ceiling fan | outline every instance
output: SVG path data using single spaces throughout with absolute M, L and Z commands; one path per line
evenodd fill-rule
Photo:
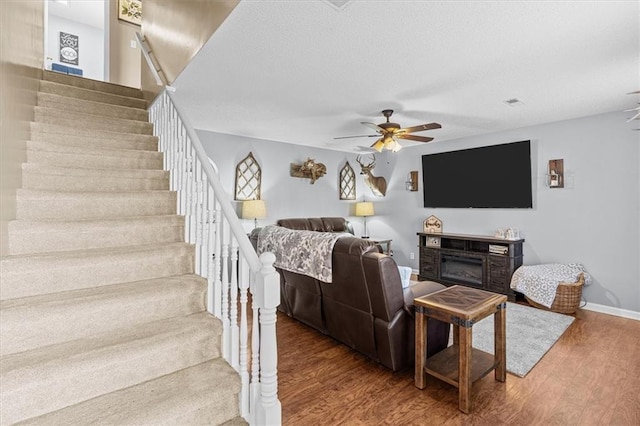
M 368 122 L 362 122 L 360 123 L 375 130 L 379 134 L 371 135 L 347 136 L 333 138 L 336 139 L 341 139 L 363 137 L 376 137 L 380 138 L 370 147 L 379 152 L 385 149 L 395 152 L 399 151 L 402 147 L 397 139 L 404 139 L 421 142 L 430 142 L 435 138 L 429 137 L 417 136 L 410 133 L 441 128 L 441 125 L 437 123 L 429 123 L 405 128 L 401 128 L 400 124 L 390 122 L 390 118 L 393 113 L 392 109 L 386 109 L 381 112 L 386 118 L 386 122 L 380 124 L 376 124 Z

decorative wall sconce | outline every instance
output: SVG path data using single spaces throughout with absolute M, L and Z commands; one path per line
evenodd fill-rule
M 418 171 L 410 171 L 407 177 L 407 181 L 405 182 L 406 190 L 411 191 L 418 191 Z
M 564 174 L 563 159 L 556 159 L 554 160 L 549 160 L 548 167 L 547 181 L 547 185 L 551 188 L 564 188 Z

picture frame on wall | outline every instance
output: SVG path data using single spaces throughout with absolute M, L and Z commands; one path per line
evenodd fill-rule
M 79 65 L 79 36 L 60 31 L 59 35 L 59 46 L 60 50 L 59 55 L 59 61 L 63 63 L 74 65 Z
M 141 26 L 142 22 L 142 0 L 118 0 L 118 19 L 135 25 Z

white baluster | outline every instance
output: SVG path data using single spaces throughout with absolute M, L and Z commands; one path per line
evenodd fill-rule
M 193 242 L 195 243 L 195 273 L 203 277 L 201 252 L 202 242 L 202 237 L 201 239 L 202 232 L 201 228 L 202 224 L 202 189 L 201 170 L 199 161 L 195 158 L 194 161 L 194 187 L 195 193 L 194 210 L 194 238 Z
M 223 353 L 225 360 L 230 363 L 230 338 L 229 291 L 229 230 L 227 220 L 223 217 L 222 236 L 222 254 L 221 258 L 222 270 L 222 320 L 224 333 L 223 338 Z
M 190 218 L 189 227 L 189 237 L 188 241 L 194 245 L 196 242 L 196 225 L 197 221 L 196 217 L 197 209 L 197 199 L 196 166 L 196 159 L 192 144 L 189 138 L 189 147 L 188 151 L 190 160 L 189 189 L 189 202 L 190 200 L 189 213 Z
M 196 255 L 200 258 L 201 270 L 200 275 L 207 278 L 209 273 L 209 267 L 208 254 L 209 248 L 207 231 L 208 219 L 208 198 L 209 196 L 207 178 L 201 166 L 200 169 L 200 192 L 201 196 L 200 203 L 200 218 L 199 251 Z
M 221 237 L 222 228 L 221 224 L 222 220 L 221 212 L 217 201 L 216 200 L 214 213 L 215 219 L 215 240 L 214 251 L 215 255 L 214 260 L 214 275 L 215 279 L 214 284 L 214 288 L 216 297 L 215 304 L 215 316 L 220 319 L 223 317 L 222 310 L 222 278 L 221 274 L 222 268 L 221 259 L 222 235 Z
M 255 418 L 260 398 L 260 339 L 259 310 L 260 297 L 258 293 L 263 289 L 263 278 L 259 271 L 254 273 L 254 278 L 250 286 L 252 297 L 252 322 L 251 345 L 252 356 L 251 361 L 250 401 L 250 424 L 257 424 Z
M 230 256 L 231 268 L 230 291 L 230 323 L 231 359 L 230 364 L 239 372 L 239 349 L 238 308 L 238 254 L 238 245 L 235 236 L 231 235 L 231 251 Z
M 207 201 L 207 257 L 208 271 L 207 280 L 208 284 L 207 301 L 207 308 L 208 312 L 219 318 L 220 313 L 215 310 L 215 301 L 220 299 L 215 291 L 214 283 L 216 279 L 215 272 L 215 241 L 216 227 L 215 229 L 214 195 L 213 188 L 209 185 L 207 185 L 207 190 L 208 194 Z
M 261 297 L 260 322 L 260 402 L 256 416 L 257 424 L 281 425 L 281 405 L 277 395 L 277 351 L 276 328 L 276 309 L 280 302 L 279 276 L 274 267 L 275 257 L 273 253 L 267 252 L 261 254 L 259 258 L 262 263 L 263 289 L 259 292 Z
M 239 259 L 240 265 L 239 281 L 240 297 L 240 325 L 239 348 L 239 370 L 241 378 L 241 392 L 240 390 L 241 415 L 246 418 L 249 414 L 249 375 L 247 362 L 248 358 L 248 316 L 247 318 L 248 291 L 250 275 L 249 270 L 249 266 L 244 255 L 241 254 Z

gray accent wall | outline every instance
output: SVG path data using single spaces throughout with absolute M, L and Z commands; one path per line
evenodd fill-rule
M 233 194 L 235 165 L 251 150 L 262 167 L 263 177 L 262 198 L 266 201 L 269 217 L 260 224 L 272 223 L 280 217 L 345 216 L 353 222 L 358 236 L 362 231 L 362 219 L 352 217 L 354 202 L 338 200 L 338 172 L 347 159 L 356 172 L 358 202 L 364 197 L 375 203 L 376 216 L 368 219 L 369 234 L 374 237 L 393 239 L 392 247 L 397 264 L 418 268 L 417 232 L 421 231 L 424 219 L 433 214 L 442 219 L 445 232 L 492 236 L 497 228 L 516 227 L 525 239 L 523 260 L 526 265 L 545 263 L 582 263 L 593 278 L 593 283 L 585 288 L 583 294 L 588 302 L 640 313 L 640 133 L 632 130 L 638 124 L 626 122 L 626 113 L 610 113 L 437 143 L 437 131 L 433 131 L 436 141 L 423 145 L 406 147 L 397 154 L 387 153 L 378 154 L 374 174 L 386 176 L 388 184 L 387 197 L 375 198 L 364 184 L 354 154 L 269 141 L 198 131 L 207 152 L 219 167 L 224 186 Z M 427 209 L 423 208 L 421 156 L 425 154 L 512 142 L 531 139 L 533 191 L 533 209 Z M 307 179 L 289 177 L 289 163 L 303 161 L 310 156 L 326 165 L 329 172 L 312 186 Z M 550 189 L 545 185 L 545 176 L 548 159 L 564 159 L 565 189 Z M 413 170 L 419 171 L 419 192 L 405 190 L 406 175 Z
M 355 201 L 339 200 L 338 183 L 339 172 L 347 160 L 356 173 L 358 201 L 362 199 L 365 188 L 353 155 L 345 152 L 307 147 L 272 141 L 209 132 L 198 130 L 197 132 L 210 158 L 216 163 L 222 183 L 229 196 L 233 199 L 235 180 L 235 166 L 251 152 L 262 169 L 261 197 L 266 203 L 268 218 L 258 220 L 260 225 L 271 224 L 281 218 L 304 217 L 328 217 L 332 216 L 345 217 L 353 220 L 356 234 L 361 235 L 361 218 L 352 218 Z M 292 177 L 289 174 L 291 163 L 301 164 L 309 157 L 327 166 L 327 173 L 312 185 L 310 179 Z M 241 203 L 235 201 L 237 212 L 240 213 Z M 248 227 L 252 228 L 254 223 L 247 223 Z

